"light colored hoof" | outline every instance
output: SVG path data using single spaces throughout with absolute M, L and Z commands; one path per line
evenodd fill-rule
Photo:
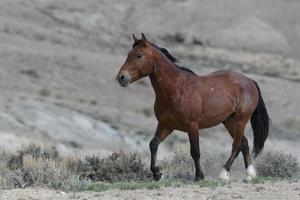
M 246 171 L 247 179 L 247 181 L 251 181 L 252 179 L 256 177 L 256 171 L 253 165 L 251 165 L 253 164 L 249 165 Z
M 225 169 L 223 168 L 220 174 L 219 178 L 224 181 L 226 181 L 226 182 L 230 180 L 229 172 Z
M 165 180 L 166 178 L 164 174 L 162 174 L 160 180 L 159 181 Z

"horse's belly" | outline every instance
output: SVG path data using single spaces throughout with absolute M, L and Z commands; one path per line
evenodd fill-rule
M 207 104 L 204 104 L 202 109 L 203 109 L 199 122 L 199 128 L 207 128 L 215 126 L 223 122 L 231 115 L 235 112 L 235 103 L 232 101 L 220 97 L 217 97 L 210 99 Z
M 231 114 L 226 114 L 228 115 L 220 115 L 211 117 L 207 117 L 204 119 L 203 117 L 203 120 L 200 120 L 199 125 L 199 129 L 205 128 L 209 128 L 217 125 L 224 122 Z

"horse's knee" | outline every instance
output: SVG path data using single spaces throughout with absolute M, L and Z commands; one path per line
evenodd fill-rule
M 248 150 L 249 148 L 248 141 L 246 137 L 243 137 L 241 144 L 241 150 L 244 151 Z
M 242 139 L 242 144 L 248 146 L 248 139 L 244 136 Z
M 157 151 L 158 145 L 159 145 L 159 141 L 158 138 L 153 138 L 150 142 L 149 147 L 151 152 L 153 152 Z

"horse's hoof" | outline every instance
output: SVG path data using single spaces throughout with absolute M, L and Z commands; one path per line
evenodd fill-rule
M 153 178 L 155 181 L 159 181 L 162 177 L 163 179 L 163 174 L 161 172 L 157 172 L 154 176 L 153 174 Z
M 225 169 L 223 168 L 220 174 L 219 178 L 224 181 L 226 181 L 226 182 L 230 180 L 229 172 Z
M 200 174 L 200 176 L 196 176 L 194 180 L 196 182 L 200 181 L 204 179 L 204 175 L 201 176 Z
M 256 171 L 253 165 L 251 164 L 250 164 L 247 169 L 246 171 L 247 179 L 246 177 L 247 181 L 251 181 L 252 179 L 256 177 Z

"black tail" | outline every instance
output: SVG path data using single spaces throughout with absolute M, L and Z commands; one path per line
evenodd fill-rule
M 251 125 L 253 130 L 254 138 L 253 153 L 255 158 L 260 152 L 261 152 L 264 146 L 264 144 L 268 136 L 269 131 L 269 127 L 271 120 L 269 116 L 263 99 L 261 93 L 260 89 L 257 83 L 258 82 L 253 81 L 255 84 L 257 88 L 259 94 L 259 98 L 257 106 L 251 117 Z

